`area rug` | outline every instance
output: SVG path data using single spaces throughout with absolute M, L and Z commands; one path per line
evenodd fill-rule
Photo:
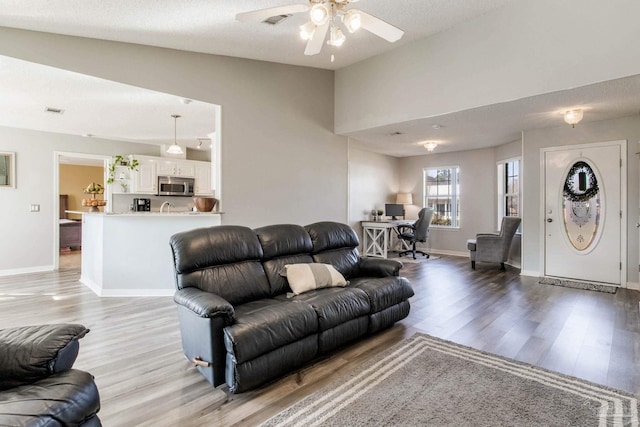
M 422 334 L 416 334 L 367 362 L 348 376 L 313 394 L 265 422 L 261 426 L 560 426 L 638 426 L 638 399 L 633 395 L 462 346 Z
M 574 288 L 607 293 L 615 294 L 618 287 L 601 284 L 597 284 L 585 282 L 574 281 L 565 279 L 549 278 L 540 278 L 539 283 L 543 284 L 566 287 Z

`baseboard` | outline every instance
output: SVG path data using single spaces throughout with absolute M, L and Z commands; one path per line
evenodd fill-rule
M 99 285 L 81 274 L 79 281 L 87 287 L 97 295 L 97 296 L 101 296 L 102 290 L 102 286 Z
M 627 282 L 627 289 L 636 290 L 640 290 L 640 283 L 636 282 Z
M 454 251 L 435 249 L 436 248 L 431 248 L 429 249 L 425 249 L 426 252 L 435 254 L 453 256 L 461 257 L 465 257 L 468 258 L 470 253 L 466 252 Z
M 18 275 L 22 274 L 37 273 L 42 272 L 53 271 L 54 269 L 53 265 L 46 266 L 40 266 L 15 269 L 0 270 L 0 277 Z
M 536 271 L 526 270 L 521 270 L 520 275 L 522 276 L 537 277 L 541 277 L 541 276 L 540 272 Z
M 156 289 L 103 289 L 102 292 L 101 297 L 172 297 L 175 292 L 174 290 Z

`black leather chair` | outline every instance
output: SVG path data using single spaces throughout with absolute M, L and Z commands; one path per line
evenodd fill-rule
M 90 331 L 81 324 L 56 324 L 19 327 L 0 329 L 0 426 L 69 426 L 100 427 L 101 423 L 97 415 L 100 408 L 100 398 L 93 376 L 89 373 L 71 368 L 79 352 L 79 339 Z
M 411 244 L 411 248 L 412 249 L 400 252 L 399 256 L 411 253 L 414 259 L 416 259 L 416 253 L 423 254 L 426 258 L 430 258 L 429 254 L 420 250 L 416 249 L 416 243 L 419 242 L 423 243 L 427 240 L 429 228 L 434 212 L 432 208 L 422 208 L 418 214 L 418 218 L 414 224 L 410 225 L 397 225 L 399 238 Z

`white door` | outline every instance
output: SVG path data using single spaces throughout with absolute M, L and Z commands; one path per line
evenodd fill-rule
M 545 228 L 545 275 L 562 278 L 621 285 L 621 236 L 622 232 L 621 187 L 621 145 L 602 145 L 598 146 L 545 152 Z

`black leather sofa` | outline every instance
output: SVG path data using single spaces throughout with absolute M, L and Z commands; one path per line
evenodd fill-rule
M 213 386 L 226 383 L 232 393 L 243 392 L 257 387 L 349 342 L 387 327 L 407 316 L 410 309 L 409 298 L 414 295 L 409 280 L 397 275 L 403 264 L 394 260 L 360 258 L 358 251 L 359 239 L 349 226 L 333 222 L 320 222 L 303 227 L 296 225 L 275 225 L 254 229 L 238 226 L 221 226 L 191 230 L 173 235 L 170 242 L 173 253 L 177 288 L 174 299 L 177 304 L 184 352 Z M 350 283 L 345 287 L 332 287 L 312 290 L 293 297 L 286 278 L 281 275 L 284 265 L 302 263 L 320 263 L 333 265 Z
M 71 369 L 79 350 L 78 340 L 90 331 L 83 326 L 75 324 L 59 324 L 9 328 L 0 330 L 0 426 L 82 426 L 89 427 L 102 426 L 97 414 L 100 408 L 100 400 L 98 391 L 92 375 L 83 371 Z

